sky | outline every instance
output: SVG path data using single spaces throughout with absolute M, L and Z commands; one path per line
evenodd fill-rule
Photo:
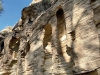
M 33 0 L 1 0 L 3 1 L 3 5 L 4 11 L 1 15 L 0 13 L 0 31 L 6 27 L 9 26 L 13 26 L 17 23 L 21 16 L 21 11 L 23 8 L 28 6 L 32 1 Z

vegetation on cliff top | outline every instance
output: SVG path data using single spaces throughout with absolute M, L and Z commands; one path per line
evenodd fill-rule
M 2 0 L 0 0 L 0 13 L 4 12 L 3 11 Z

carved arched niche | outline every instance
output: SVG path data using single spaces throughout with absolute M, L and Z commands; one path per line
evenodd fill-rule
M 56 13 L 57 21 L 57 26 L 58 30 L 59 40 L 63 41 L 60 39 L 64 36 L 62 35 L 65 35 L 66 27 L 65 18 L 64 17 L 64 13 L 63 9 L 60 8 Z
M 62 55 L 66 63 L 72 62 L 71 61 L 71 50 L 69 51 L 67 51 L 66 45 L 67 47 L 67 42 L 66 29 L 66 24 L 65 19 L 64 12 L 62 8 L 60 8 L 56 13 L 57 20 L 57 24 L 58 36 L 59 43 L 59 47 L 62 47 L 60 49 L 62 50 L 58 50 L 59 52 L 57 53 L 63 54 Z M 62 52 L 63 53 L 61 53 L 61 52 Z M 70 65 L 69 64 L 69 66 L 70 66 Z
M 43 48 L 46 49 L 47 45 L 51 43 L 51 39 L 52 29 L 50 24 L 47 24 L 44 28 L 45 32 L 43 40 Z
M 62 51 L 63 54 L 63 52 L 66 53 L 66 25 L 65 21 L 64 12 L 62 8 L 60 8 L 56 13 L 57 21 L 57 25 L 58 35 L 59 47 L 61 47 L 61 51 L 60 52 Z M 59 53 L 59 52 L 58 51 L 58 53 Z
M 52 65 L 53 63 L 52 67 L 53 65 L 52 70 L 52 75 L 53 73 L 58 75 L 67 74 L 69 75 L 69 73 L 72 74 L 72 72 L 70 68 L 71 67 L 73 66 L 70 64 L 69 64 L 71 60 L 71 56 L 67 54 L 69 53 L 65 51 L 67 50 L 66 47 L 67 43 L 66 36 L 66 24 L 64 14 L 64 12 L 62 8 L 60 8 L 56 13 L 56 15 L 52 17 L 49 23 L 51 24 L 52 28 L 52 41 L 51 39 L 52 45 Z M 61 70 L 63 71 L 58 71 Z M 68 72 L 66 71 L 69 70 Z

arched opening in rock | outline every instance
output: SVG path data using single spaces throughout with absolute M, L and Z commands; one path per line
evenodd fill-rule
M 43 48 L 46 49 L 47 45 L 51 43 L 51 39 L 52 29 L 50 24 L 47 24 L 44 28 L 45 32 L 43 40 Z
M 57 25 L 58 33 L 58 37 L 61 49 L 65 47 L 67 45 L 65 44 L 64 43 L 66 39 L 66 26 L 65 22 L 64 13 L 63 9 L 60 8 L 56 13 L 57 21 Z
M 33 22 L 31 18 L 29 18 L 29 22 L 28 23 L 32 24 Z
M 62 41 L 64 39 L 61 40 L 61 39 L 65 34 L 66 26 L 65 22 L 64 13 L 62 9 L 59 9 L 56 14 L 57 18 L 57 26 L 58 30 L 59 40 L 60 40 Z
M 4 39 L 0 40 L 0 55 L 1 55 L 4 48 Z
M 61 8 L 56 12 L 57 22 L 57 37 L 58 41 L 57 39 L 58 43 L 58 50 L 57 48 L 58 57 L 57 54 L 54 55 L 56 55 L 55 58 L 57 56 L 58 58 L 58 63 L 64 63 L 60 65 L 65 66 L 60 69 L 63 70 L 62 69 L 66 71 L 66 72 L 63 71 L 64 72 L 60 72 L 60 73 L 56 75 L 68 74 L 71 73 L 69 74 L 73 74 L 72 70 L 70 68 L 74 65 L 72 64 L 73 62 L 71 60 L 71 56 L 69 55 L 71 52 L 71 50 L 70 50 L 67 52 L 66 53 L 67 48 L 66 50 L 67 45 L 67 41 L 66 30 L 66 24 L 65 19 L 64 12 L 62 8 Z M 69 67 L 69 71 L 68 73 L 67 71 Z M 69 49 L 71 49 L 70 47 Z M 59 66 L 59 65 L 58 64 L 58 66 Z
M 11 63 L 15 62 L 17 57 L 17 53 L 19 49 L 20 42 L 20 38 L 15 38 L 17 37 L 12 36 L 12 38 L 9 43 L 10 54 L 9 52 L 10 56 L 11 55 L 13 60 L 11 60 Z M 7 52 L 8 52 L 8 51 L 7 50 Z
M 13 51 L 18 52 L 19 47 L 20 43 L 20 38 L 12 37 L 11 41 L 10 39 L 9 48 Z

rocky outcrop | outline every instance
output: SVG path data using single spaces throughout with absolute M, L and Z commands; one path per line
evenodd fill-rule
M 7 27 L 1 31 L 0 32 L 0 55 L 1 55 L 4 48 L 4 40 L 8 34 L 12 32 L 12 27 L 10 26 L 8 27 Z
M 22 13 L 21 19 L 18 22 L 13 28 L 11 32 L 3 39 L 2 35 L 1 37 L 0 35 L 0 40 L 1 38 L 5 41 L 1 41 L 0 44 L 0 52 L 4 52 L 1 56 L 0 63 L 0 74 L 3 75 L 100 75 L 100 32 L 100 24 L 100 12 L 99 14 L 100 8 L 100 1 L 98 0 L 35 0 L 27 7 L 23 8 Z

